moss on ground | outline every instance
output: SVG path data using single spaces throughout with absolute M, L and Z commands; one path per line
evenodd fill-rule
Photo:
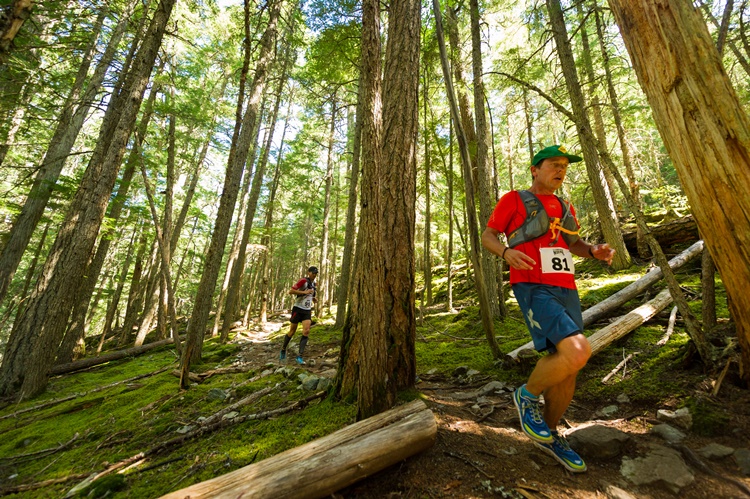
M 165 347 L 135 358 L 125 359 L 77 373 L 50 379 L 48 390 L 41 397 L 0 409 L 0 481 L 5 486 L 64 477 L 101 469 L 179 435 L 189 426 L 227 405 L 208 396 L 211 389 L 234 390 L 233 401 L 272 385 L 278 388 L 240 411 L 244 415 L 283 407 L 304 396 L 294 376 L 286 378 L 280 374 L 267 374 L 251 383 L 241 384 L 261 373 L 251 372 L 210 377 L 182 392 L 172 371 L 178 366 L 174 349 Z M 326 399 L 300 410 L 268 420 L 249 421 L 204 435 L 146 460 L 109 481 L 98 484 L 90 497 L 104 496 L 143 498 L 154 497 L 229 472 L 331 433 L 352 423 L 357 410 L 351 400 L 338 402 Z M 699 369 L 685 370 L 682 365 L 689 338 L 680 326 L 665 347 L 655 346 L 664 331 L 664 319 L 639 328 L 592 358 L 579 377 L 578 403 L 609 404 L 621 393 L 626 393 L 634 404 L 650 408 L 680 399 L 693 411 L 696 434 L 713 435 L 727 427 L 728 419 L 719 405 L 695 396 L 695 386 L 706 377 Z M 438 312 L 434 306 L 417 328 L 416 349 L 418 374 L 434 372 L 449 378 L 457 367 L 466 366 L 492 378 L 520 384 L 526 378 L 519 370 L 506 368 L 490 353 L 471 285 L 458 280 L 467 274 L 464 268 L 454 287 L 457 312 Z M 578 282 L 584 308 L 598 302 L 637 279 L 647 269 L 639 268 L 613 274 L 594 262 L 581 262 L 579 269 L 586 277 Z M 530 341 L 520 310 L 510 294 L 507 318 L 495 322 L 498 345 L 504 354 Z M 192 367 L 198 372 L 232 364 L 240 352 L 239 346 L 210 339 L 204 343 L 203 362 Z M 9 496 L 29 498 L 62 497 L 77 481 Z M 341 342 L 341 331 L 320 323 L 314 327 L 315 343 L 336 345 Z M 608 385 L 600 381 L 627 353 L 640 352 L 624 372 L 617 374 Z M 44 408 L 4 418 L 12 413 L 73 394 L 82 394 L 77 398 Z M 127 378 L 154 372 L 165 367 L 167 371 L 93 393 L 95 389 Z M 726 318 L 726 296 L 717 278 L 717 316 Z M 424 397 L 417 389 L 399 394 L 401 401 Z M 435 296 L 445 292 L 445 271 L 436 280 Z M 614 313 L 620 315 L 641 303 L 638 297 Z M 700 289 L 695 276 L 683 276 L 686 287 Z M 288 330 L 288 322 L 270 340 L 277 343 Z M 71 442 L 66 452 L 41 452 Z M 693 301 L 690 307 L 699 315 L 701 302 Z

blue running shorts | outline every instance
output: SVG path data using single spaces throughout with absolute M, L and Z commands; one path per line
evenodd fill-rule
M 533 340 L 535 349 L 540 352 L 547 350 L 553 354 L 556 350 L 556 345 L 565 338 L 581 333 L 584 329 L 580 301 L 577 290 L 542 284 L 530 283 L 516 283 L 511 286 Z

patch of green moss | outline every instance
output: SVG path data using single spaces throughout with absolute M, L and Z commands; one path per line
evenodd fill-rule
M 691 431 L 698 435 L 710 437 L 723 435 L 728 433 L 730 418 L 720 405 L 705 398 L 690 397 L 685 400 L 684 406 L 688 407 L 692 416 L 693 424 Z
M 111 495 L 115 492 L 123 490 L 127 485 L 124 475 L 114 473 L 106 476 L 93 482 L 92 484 L 79 490 L 74 497 L 85 498 L 90 498 L 94 499 L 106 497 Z

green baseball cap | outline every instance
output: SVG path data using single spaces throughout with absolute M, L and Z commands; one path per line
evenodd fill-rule
M 545 159 L 556 157 L 564 157 L 568 158 L 570 163 L 580 162 L 584 159 L 579 156 L 568 154 L 566 148 L 560 145 L 553 145 L 545 148 L 536 153 L 532 161 L 532 165 L 536 166 L 539 163 Z

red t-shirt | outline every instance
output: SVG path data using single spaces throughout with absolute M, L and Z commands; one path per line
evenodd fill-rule
M 532 270 L 518 270 L 512 267 L 510 269 L 510 284 L 523 282 L 545 284 L 572 289 L 576 289 L 575 278 L 573 274 L 556 273 L 542 273 L 541 263 L 540 248 L 549 247 L 552 240 L 552 234 L 549 230 L 545 235 L 533 240 L 521 244 L 512 249 L 521 251 L 535 260 L 536 264 Z M 510 191 L 500 198 L 488 222 L 488 226 L 499 231 L 507 236 L 524 223 L 527 213 L 520 196 L 517 191 Z M 562 218 L 563 210 L 559 200 L 555 195 L 536 195 L 542 203 L 547 214 L 551 218 Z M 552 247 L 569 248 L 561 234 L 557 242 Z M 575 219 L 575 211 L 571 203 L 570 207 L 571 213 Z M 577 219 L 575 225 L 579 225 Z

